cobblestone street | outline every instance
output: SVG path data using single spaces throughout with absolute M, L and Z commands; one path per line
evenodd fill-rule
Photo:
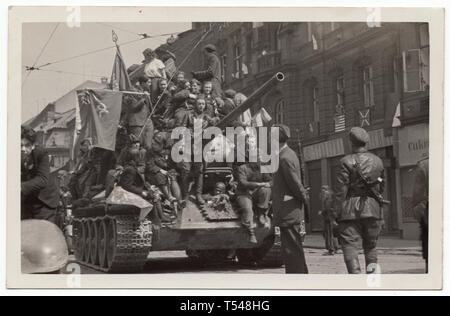
M 199 264 L 192 261 L 188 258 L 183 251 L 173 251 L 171 252 L 158 252 L 150 253 L 148 262 L 143 273 L 149 274 L 158 273 L 249 273 L 280 274 L 284 274 L 284 268 L 271 268 L 267 267 L 255 268 L 244 267 L 234 262 L 219 265 L 217 264 L 211 265 Z M 379 263 L 383 274 L 421 274 L 425 272 L 425 265 L 422 259 L 421 254 L 419 241 L 404 240 L 396 238 L 391 238 L 381 237 L 379 244 Z M 315 234 L 307 237 L 305 244 L 305 252 L 308 266 L 311 274 L 346 274 L 346 269 L 341 252 L 333 256 L 323 255 L 327 252 L 323 249 L 323 241 L 321 235 Z M 95 274 L 99 272 L 82 266 L 82 274 Z M 364 266 L 364 257 L 361 253 L 360 258 L 361 265 Z

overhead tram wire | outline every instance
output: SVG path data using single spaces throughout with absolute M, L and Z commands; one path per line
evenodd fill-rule
M 35 61 L 32 66 L 33 67 L 26 67 L 28 68 L 27 70 L 28 72 L 22 83 L 22 88 L 23 86 L 33 70 L 35 70 L 35 67 L 40 58 L 47 47 L 50 41 L 51 40 L 60 24 L 60 22 L 58 22 L 55 26 L 48 39 L 42 48 Z
M 41 65 L 37 67 L 36 68 L 40 69 L 44 67 L 47 67 L 54 64 L 58 64 L 64 62 L 79 58 L 94 54 L 105 51 L 111 49 L 116 48 L 116 45 L 112 45 L 114 46 L 110 46 L 103 48 L 95 50 L 69 57 L 54 61 Z M 124 46 L 132 44 L 143 40 L 165 36 L 167 36 L 180 33 L 181 32 L 174 32 L 170 33 L 154 35 L 147 35 L 146 33 L 140 34 L 136 34 L 142 37 L 141 38 L 134 40 L 133 40 L 119 44 L 119 46 Z
M 48 72 L 52 72 L 62 74 L 73 75 L 82 76 L 91 77 L 102 78 L 107 77 L 103 75 L 91 74 L 86 74 L 73 72 L 57 70 L 49 69 L 38 69 L 41 71 Z

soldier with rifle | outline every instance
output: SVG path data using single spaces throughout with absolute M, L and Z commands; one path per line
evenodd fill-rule
M 339 231 L 339 240 L 343 250 L 345 263 L 350 274 L 360 274 L 361 270 L 358 258 L 358 246 L 361 239 L 363 244 L 367 273 L 374 273 L 377 269 L 377 243 L 381 228 L 381 222 L 383 218 L 383 204 L 390 203 L 384 200 L 382 195 L 384 188 L 384 168 L 381 158 L 367 151 L 367 145 L 369 141 L 369 135 L 363 128 L 355 127 L 350 130 L 349 137 L 353 153 L 341 159 L 341 167 L 337 178 L 341 188 L 337 195 L 341 205 L 338 213 Z

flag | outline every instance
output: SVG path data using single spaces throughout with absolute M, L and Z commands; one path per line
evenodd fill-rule
M 393 133 L 392 128 L 394 127 L 398 127 L 400 122 L 399 120 L 400 114 L 400 100 L 401 96 L 398 92 L 396 93 L 390 93 L 386 96 L 385 105 L 385 110 L 384 125 L 383 127 L 385 136 L 392 136 Z
M 173 58 L 169 58 L 164 62 L 165 64 L 165 70 L 168 78 L 173 78 L 171 77 L 175 76 L 177 70 L 174 59 Z
M 401 126 L 401 122 L 399 118 L 400 118 L 401 112 L 400 107 L 400 103 L 399 103 L 396 108 L 396 110 L 392 123 L 392 127 L 399 127 Z
M 77 141 L 73 146 L 77 146 L 80 140 L 87 138 L 91 138 L 93 147 L 101 148 L 115 152 L 116 136 L 122 108 L 122 101 L 123 93 L 110 90 L 98 90 L 90 89 L 88 90 L 81 90 L 77 91 L 78 97 L 77 110 L 80 114 L 80 129 L 78 133 Z
M 132 85 L 129 77 L 127 71 L 125 64 L 120 51 L 119 47 L 117 45 L 117 50 L 115 59 L 112 72 L 111 80 L 112 90 L 117 91 L 131 91 Z

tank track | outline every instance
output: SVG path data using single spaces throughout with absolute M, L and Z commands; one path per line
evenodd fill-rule
M 152 246 L 152 226 L 150 221 L 146 220 L 142 222 L 135 216 L 107 216 L 91 218 L 74 219 L 75 232 L 75 256 L 77 261 L 81 264 L 93 269 L 106 273 L 134 273 L 141 272 L 146 264 L 147 258 Z M 97 227 L 97 254 L 95 258 L 91 255 L 87 255 L 87 252 L 93 252 L 87 241 L 89 239 L 86 233 L 88 225 L 93 227 L 94 223 Z M 101 225 L 106 228 L 104 238 L 106 241 L 105 259 L 101 260 L 101 256 L 100 243 L 104 241 L 100 235 L 102 232 L 100 228 Z M 83 228 L 85 234 L 83 238 Z M 91 236 L 91 240 L 95 239 Z M 84 246 L 84 249 L 80 248 Z

